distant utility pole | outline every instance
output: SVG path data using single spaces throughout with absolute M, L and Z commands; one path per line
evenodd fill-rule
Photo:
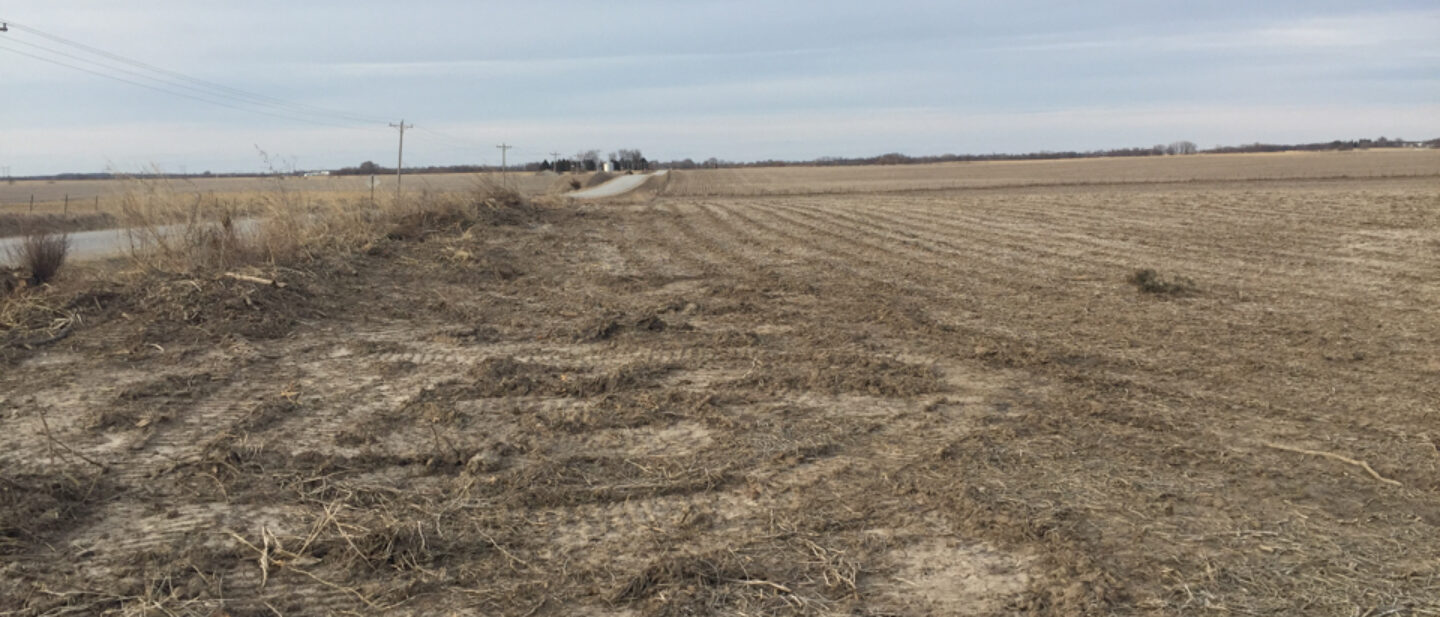
M 559 159 L 560 153 L 558 152 L 550 152 L 551 159 L 550 160 L 552 167 L 552 171 Z
M 508 150 L 513 148 L 514 146 L 506 144 L 502 142 L 502 144 L 495 146 L 502 151 L 502 181 L 508 188 L 508 166 L 506 162 L 506 157 Z
M 405 128 L 413 128 L 413 124 L 407 126 L 402 118 L 399 124 L 392 123 L 388 126 L 399 129 L 399 145 L 397 159 L 397 170 L 396 203 L 399 204 L 401 197 L 401 188 L 403 164 L 403 139 Z

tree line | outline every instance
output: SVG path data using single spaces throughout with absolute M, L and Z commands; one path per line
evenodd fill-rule
M 763 160 L 747 162 L 726 161 L 714 157 L 698 163 L 689 158 L 660 163 L 658 167 L 683 170 L 690 169 L 737 167 L 815 166 L 894 165 L 959 162 L 1049 160 L 1113 157 L 1183 156 L 1205 153 L 1250 153 L 1292 151 L 1318 151 L 1384 148 L 1440 148 L 1440 138 L 1424 141 L 1410 141 L 1381 137 L 1377 139 L 1342 140 L 1301 144 L 1268 144 L 1258 143 L 1236 146 L 1219 146 L 1202 150 L 1195 142 L 1184 140 L 1151 146 L 1080 151 L 1043 151 L 1027 153 L 951 154 L 924 156 L 912 156 L 894 152 L 868 157 L 823 157 L 811 160 Z
M 526 163 L 510 167 L 512 171 L 552 171 L 560 173 L 599 171 L 607 160 L 616 171 L 643 171 L 658 168 L 684 170 L 708 168 L 804 166 L 893 165 L 958 162 L 1045 160 L 1110 157 L 1174 156 L 1207 153 L 1258 153 L 1292 151 L 1339 151 L 1388 148 L 1421 148 L 1440 149 L 1440 138 L 1416 141 L 1381 136 L 1375 139 L 1368 138 L 1296 144 L 1253 143 L 1235 146 L 1218 146 L 1202 150 L 1194 142 L 1183 140 L 1153 146 L 1079 151 L 1043 151 L 1027 153 L 954 154 L 912 156 L 894 152 L 868 157 L 823 157 L 811 160 L 780 160 L 772 159 L 744 162 L 730 161 L 712 157 L 699 162 L 689 158 L 661 162 L 647 159 L 639 149 L 618 149 L 602 157 L 600 150 L 585 150 L 568 157 Z M 17 176 L 13 180 L 96 180 L 120 177 L 139 178 L 261 177 L 278 175 L 274 171 L 266 172 L 206 173 L 179 174 L 156 172 L 145 172 L 129 174 L 101 173 L 65 173 L 47 176 Z M 414 174 L 501 172 L 499 165 L 467 165 L 406 167 L 404 172 Z M 395 169 L 366 161 L 358 165 L 330 170 L 331 175 L 394 175 Z

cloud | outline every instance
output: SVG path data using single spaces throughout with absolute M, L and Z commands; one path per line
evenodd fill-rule
M 1051 52 L 1101 50 L 1116 50 L 1157 52 L 1280 51 L 1311 53 L 1322 51 L 1348 51 L 1357 48 L 1386 48 L 1401 52 L 1427 50 L 1433 53 L 1440 45 L 1434 33 L 1440 30 L 1440 10 L 1418 10 L 1362 13 L 1339 16 L 1310 16 L 1242 26 L 1224 22 L 1201 23 L 1198 27 L 1185 24 L 1160 24 L 1136 33 L 1134 28 L 1124 32 L 1103 29 L 1075 34 L 1054 34 L 1023 36 L 1000 40 L 985 50 L 995 52 Z
M 1304 141 L 1377 135 L 1440 136 L 1433 102 L 1440 99 L 1440 11 L 1421 3 L 1383 2 L 1341 12 L 1306 0 L 1186 4 L 1113 0 L 1079 6 L 1022 0 L 1003 6 L 913 1 L 894 6 L 843 0 L 826 3 L 648 3 L 619 7 L 582 2 L 523 4 L 435 0 L 380 21 L 363 0 L 304 3 L 261 0 L 262 10 L 215 2 L 160 0 L 141 14 L 100 0 L 76 0 L 4 16 L 112 51 L 251 92 L 376 118 L 401 116 L 465 143 L 415 132 L 415 161 L 440 164 L 488 160 L 500 138 L 542 151 L 636 146 L 659 155 L 762 159 L 864 154 L 898 150 L 917 153 L 1092 149 L 1185 139 L 1208 145 L 1258 141 Z M 0 163 L 37 173 L 185 162 L 193 168 L 255 169 L 254 145 L 324 167 L 391 157 L 394 135 L 380 120 L 372 132 L 331 131 L 288 119 L 226 109 L 4 54 L 0 58 L 10 90 L 0 112 Z

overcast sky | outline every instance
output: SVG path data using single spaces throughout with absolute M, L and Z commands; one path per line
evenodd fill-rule
M 824 156 L 1013 152 L 1144 146 L 1188 138 L 1204 147 L 1255 142 L 1300 142 L 1380 136 L 1420 139 L 1440 138 L 1440 8 L 1433 0 L 1404 2 L 1246 1 L 934 2 L 627 1 L 623 2 L 306 0 L 145 0 L 29 0 L 0 6 L 0 18 L 18 23 L 0 36 L 0 163 L 16 175 L 161 166 L 165 171 L 250 171 L 266 167 L 257 149 L 298 168 L 330 168 L 371 160 L 393 166 L 397 132 L 384 124 L 402 118 L 418 127 L 406 132 L 406 165 L 500 163 L 495 143 L 512 142 L 511 163 L 588 149 L 641 148 L 649 158 L 808 159 Z M 329 111 L 309 116 L 292 107 L 255 107 L 227 90 L 217 100 L 270 115 L 215 105 L 82 72 L 34 56 L 202 98 L 205 86 L 92 54 L 72 42 L 234 89 Z

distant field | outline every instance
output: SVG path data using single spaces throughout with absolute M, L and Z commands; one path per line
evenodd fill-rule
M 1440 150 L 1388 150 L 1343 152 L 1205 155 L 1178 157 L 1112 158 L 1001 162 L 949 163 L 923 165 L 812 167 L 807 166 L 694 170 L 672 174 L 662 193 L 667 196 L 766 195 L 875 192 L 961 188 L 1015 187 L 1210 181 L 1440 177 Z M 93 210 L 97 196 L 102 212 L 108 202 L 129 191 L 141 190 L 142 183 L 132 180 L 76 180 L 68 181 L 22 181 L 0 185 L 0 213 L 26 211 L 33 195 L 37 213 L 60 212 L 67 194 L 73 211 Z M 369 193 L 368 176 L 330 176 L 302 178 L 188 178 L 158 182 L 161 187 L 172 192 L 223 195 L 276 190 L 363 195 Z M 569 179 L 587 177 L 516 172 L 503 179 L 499 173 L 409 175 L 403 180 L 407 191 L 459 192 L 486 183 L 508 183 L 527 196 L 565 190 Z M 377 193 L 388 194 L 394 192 L 394 176 L 377 176 Z
M 685 171 L 672 174 L 662 193 L 668 197 L 792 195 L 811 193 L 846 193 L 1002 187 L 1022 187 L 1213 181 L 1341 179 L 1416 177 L 1440 177 L 1440 150 L 1398 150 L 1307 153 L 1201 155 L 1178 157 L 1110 158 L 1007 162 L 946 163 L 929 165 L 747 168 Z

